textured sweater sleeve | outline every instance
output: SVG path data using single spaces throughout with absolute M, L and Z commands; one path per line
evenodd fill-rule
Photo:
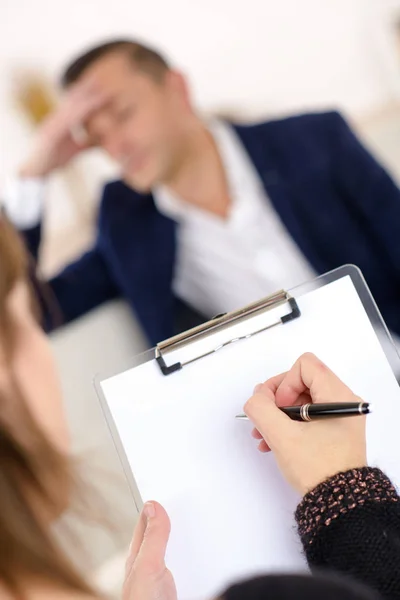
M 379 469 L 361 468 L 338 474 L 320 485 L 305 496 L 296 511 L 296 520 L 307 560 L 312 569 L 331 569 L 351 576 L 377 590 L 385 599 L 400 599 L 400 499 L 390 480 Z

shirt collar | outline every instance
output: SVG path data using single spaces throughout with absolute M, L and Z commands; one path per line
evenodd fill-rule
M 229 190 L 232 202 L 232 207 L 230 220 L 239 220 L 241 215 L 246 211 L 248 202 L 246 202 L 247 194 L 240 192 L 244 190 L 248 190 L 250 185 L 255 182 L 254 175 L 254 167 L 233 128 L 229 123 L 218 119 L 214 119 L 206 124 L 215 141 L 226 173 Z M 157 208 L 163 213 L 178 221 L 188 218 L 192 212 L 200 213 L 204 212 L 186 203 L 166 186 L 160 185 L 153 188 L 153 195 Z

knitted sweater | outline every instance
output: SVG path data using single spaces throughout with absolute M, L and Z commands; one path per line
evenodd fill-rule
M 327 569 L 348 575 L 380 592 L 381 596 L 387 599 L 400 599 L 400 499 L 389 479 L 379 469 L 363 468 L 339 474 L 318 486 L 304 497 L 296 512 L 296 519 L 300 536 L 309 565 L 313 569 Z

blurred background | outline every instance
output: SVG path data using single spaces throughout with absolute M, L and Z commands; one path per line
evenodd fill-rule
M 144 2 L 123 0 L 72 0 L 55 2 L 48 0 L 3 0 L 0 12 L 0 189 L 15 172 L 26 154 L 35 129 L 44 114 L 57 102 L 57 79 L 64 65 L 84 49 L 109 38 L 136 37 L 157 47 L 188 75 L 198 107 L 205 113 L 222 113 L 245 121 L 307 111 L 335 108 L 342 111 L 366 143 L 400 182 L 400 0 L 246 0 L 205 0 L 201 2 L 148 0 Z M 86 538 L 94 557 L 93 577 L 100 578 L 109 590 L 118 589 L 122 560 L 130 536 L 135 512 L 93 386 L 93 375 L 118 369 L 129 357 L 145 347 L 142 336 L 123 302 L 115 302 L 52 336 L 53 344 L 62 375 L 67 407 L 76 453 L 89 457 L 118 479 L 118 483 L 104 486 L 104 495 L 111 499 L 115 511 L 126 516 L 120 543 L 114 546 L 94 528 Z M 52 177 L 47 192 L 46 235 L 41 267 L 47 276 L 87 246 L 93 234 L 93 218 L 103 182 L 113 176 L 114 168 L 98 150 L 79 158 L 63 172 Z
M 188 74 L 199 109 L 209 112 L 221 111 L 243 118 L 265 117 L 325 108 L 339 108 L 359 126 L 367 139 L 390 166 L 399 170 L 398 148 L 400 89 L 400 0 L 392 0 L 249 0 L 245 3 L 227 0 L 207 0 L 191 3 L 182 0 L 134 2 L 115 0 L 111 6 L 102 0 L 51 2 L 47 0 L 5 0 L 1 9 L 0 66 L 0 186 L 15 169 L 26 153 L 34 124 L 19 103 L 18 97 L 25 82 L 38 81 L 54 94 L 58 76 L 64 65 L 84 48 L 108 38 L 130 36 L 141 38 L 158 47 Z M 113 170 L 99 152 L 78 159 L 70 176 L 54 177 L 48 195 L 57 197 L 57 202 L 49 202 L 48 230 L 59 242 L 43 256 L 45 271 L 53 271 L 64 257 L 75 253 L 79 244 L 85 246 L 90 230 L 90 219 L 85 221 L 98 197 L 100 185 Z M 71 246 L 70 231 L 74 231 L 76 248 Z M 80 221 L 80 231 L 74 226 Z

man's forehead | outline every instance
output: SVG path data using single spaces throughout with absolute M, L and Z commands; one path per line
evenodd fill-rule
M 130 58 L 122 53 L 110 53 L 110 54 L 100 58 L 92 65 L 88 67 L 82 75 L 77 83 L 88 84 L 92 84 L 101 89 L 122 88 L 128 81 L 131 85 L 138 77 L 138 71 Z
M 119 105 L 119 101 L 123 98 L 135 96 L 140 84 L 140 75 L 137 69 L 129 57 L 119 54 L 112 54 L 99 59 L 84 72 L 77 84 L 89 87 L 93 87 L 98 93 L 105 94 L 106 99 L 103 105 L 97 108 L 82 124 L 88 133 L 95 135 L 99 124 L 104 116 L 108 118 Z

